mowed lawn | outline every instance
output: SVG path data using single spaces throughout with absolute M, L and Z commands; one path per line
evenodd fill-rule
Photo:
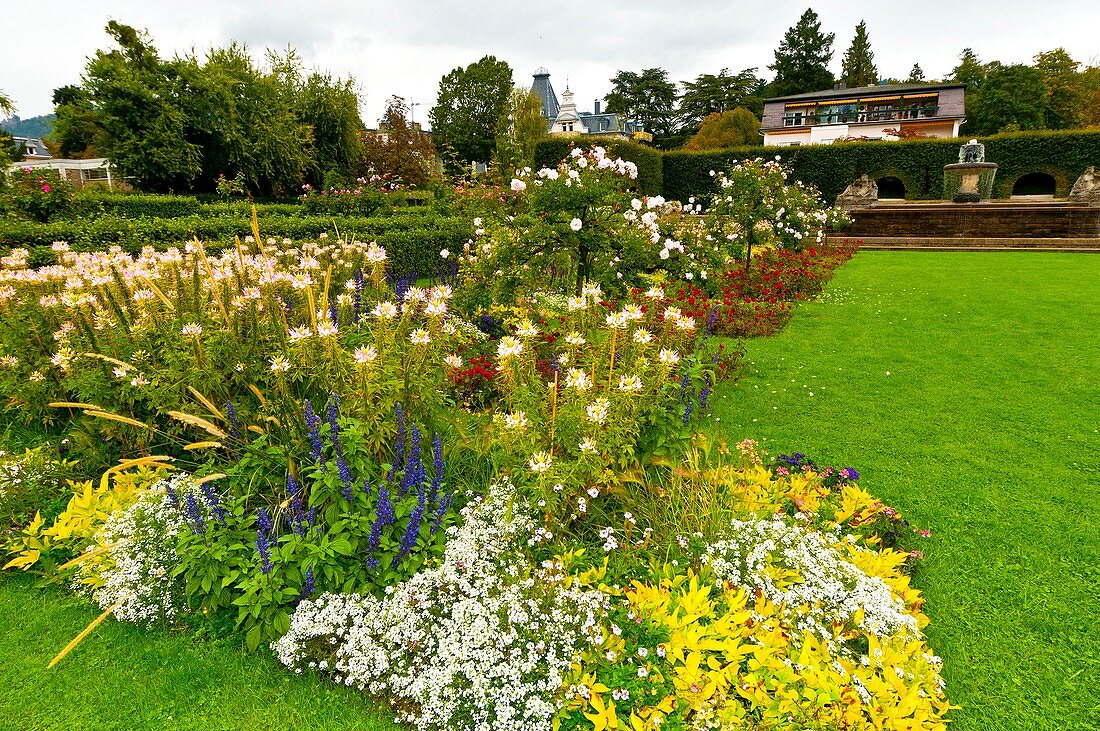
M 54 668 L 47 670 L 47 663 L 99 613 L 89 602 L 57 588 L 35 589 L 27 576 L 0 575 L 0 731 L 41 731 L 47 729 L 93 731 L 175 730 L 214 731 L 398 731 L 389 713 L 364 696 L 316 677 L 298 677 L 283 667 L 269 653 L 251 655 L 233 646 L 197 639 L 186 631 L 152 630 L 108 619 Z
M 950 698 L 963 708 L 954 713 L 956 731 L 1100 729 L 1100 255 L 1026 253 L 862 252 L 840 270 L 820 301 L 800 305 L 790 325 L 775 338 L 748 341 L 749 373 L 739 383 L 719 389 L 712 417 L 724 435 L 736 439 L 755 436 L 772 455 L 801 450 L 823 464 L 856 467 L 862 474 L 861 485 L 934 533 L 921 547 L 928 555 L 916 583 L 925 592 L 931 646 L 943 657 Z

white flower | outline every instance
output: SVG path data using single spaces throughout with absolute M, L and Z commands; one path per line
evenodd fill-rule
M 435 298 L 428 302 L 424 313 L 430 317 L 440 317 L 447 313 L 447 302 L 440 298 Z
M 625 329 L 629 323 L 628 318 L 622 313 L 608 313 L 605 318 L 605 322 L 611 329 Z
M 338 332 L 338 326 L 327 319 L 318 322 L 316 329 L 318 337 L 330 337 L 335 336 Z
M 514 178 L 511 182 L 511 190 L 515 192 L 520 192 L 526 189 L 527 185 L 524 181 Z
M 583 224 L 581 219 L 577 218 L 573 218 L 570 223 L 570 227 L 574 232 L 578 231 L 582 228 Z
M 371 313 L 374 317 L 385 320 L 393 319 L 397 317 L 398 313 L 398 307 L 392 302 L 386 301 L 378 304 L 372 309 Z
M 373 241 L 369 246 L 366 252 L 365 257 L 367 261 L 373 264 L 379 264 L 385 261 L 387 257 L 386 250 Z
M 596 453 L 598 449 L 596 442 L 591 437 L 586 437 L 580 441 L 579 447 L 580 451 L 586 453 Z
M 608 415 L 610 404 L 608 400 L 604 397 L 600 397 L 586 407 L 586 414 L 589 421 L 602 425 L 605 421 Z
M 125 378 L 128 374 L 128 368 L 121 366 L 117 366 L 112 371 L 115 377 L 119 379 Z
M 369 346 L 357 348 L 352 355 L 357 364 L 363 365 L 371 363 L 378 357 L 378 352 L 374 345 L 367 345 Z
M 203 330 L 202 326 L 196 323 L 187 323 L 181 329 L 181 334 L 188 336 L 199 336 L 202 334 Z
M 525 430 L 530 423 L 526 416 L 524 411 L 517 411 L 511 413 L 505 414 L 503 421 L 506 428 L 510 430 Z
M 290 329 L 288 334 L 290 342 L 294 343 L 307 338 L 311 337 L 312 333 L 311 329 L 307 326 L 303 326 Z
M 533 454 L 528 462 L 528 466 L 533 472 L 540 473 L 547 471 L 552 467 L 553 459 L 549 453 L 540 451 Z
M 694 317 L 681 317 L 676 322 L 676 327 L 680 330 L 687 332 L 695 329 L 695 321 Z
M 590 487 L 587 491 L 588 495 L 593 499 L 597 498 L 600 493 L 599 489 L 595 487 Z
M 441 258 L 446 259 L 449 257 L 450 253 L 448 249 L 445 248 L 440 251 L 440 254 Z
M 291 363 L 284 357 L 281 356 L 271 357 L 269 366 L 271 371 L 276 373 L 288 371 L 291 367 Z
M 525 318 L 518 324 L 516 332 L 518 336 L 525 338 L 533 337 L 537 335 L 539 331 L 529 319 Z
M 648 299 L 655 300 L 659 300 L 664 298 L 664 291 L 660 287 L 654 286 L 647 290 L 644 295 Z
M 497 350 L 498 357 L 503 360 L 520 354 L 523 350 L 523 345 L 521 341 L 514 337 L 510 336 L 503 336 L 498 343 Z
M 567 372 L 565 383 L 566 388 L 572 388 L 583 393 L 593 386 L 593 379 L 582 369 L 574 368 L 570 368 Z
M 640 377 L 636 375 L 622 375 L 619 377 L 618 386 L 619 390 L 624 392 L 631 393 L 641 390 L 643 387 L 643 383 Z
M 588 341 L 577 331 L 571 331 L 565 338 L 565 342 L 570 345 L 576 346 L 583 345 Z
M 425 345 L 431 342 L 430 336 L 427 330 L 423 329 L 416 329 L 411 332 L 409 338 L 412 343 L 418 345 Z
M 586 297 L 578 297 L 570 296 L 567 300 L 567 309 L 570 311 L 583 310 L 587 308 Z
M 653 339 L 652 333 L 643 328 L 638 328 L 633 332 L 632 338 L 635 343 L 644 344 L 650 343 Z
M 448 365 L 453 368 L 461 368 L 463 364 L 462 358 L 455 354 L 449 354 L 444 358 L 444 362 Z
M 598 302 L 602 297 L 602 286 L 598 283 L 585 283 L 582 288 L 582 296 L 591 297 Z
M 677 351 L 669 349 L 660 349 L 658 356 L 658 360 L 663 363 L 671 365 L 674 365 L 680 361 L 680 356 Z

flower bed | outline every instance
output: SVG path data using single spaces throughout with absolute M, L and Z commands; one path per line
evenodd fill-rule
M 765 248 L 741 265 L 734 250 L 696 235 L 659 200 L 632 197 L 632 168 L 597 149 L 572 155 L 559 169 L 524 173 L 506 194 L 478 198 L 474 238 L 459 257 L 458 277 L 441 284 L 393 280 L 385 248 L 351 239 L 281 242 L 255 235 L 214 256 L 197 242 L 164 251 L 77 253 L 58 243 L 55 265 L 30 270 L 24 251 L 0 261 L 0 379 L 14 416 L 69 440 L 82 468 L 62 491 L 68 463 L 48 466 L 50 498 L 26 489 L 4 540 L 9 567 L 72 583 L 116 618 L 145 623 L 234 623 L 250 648 L 270 647 L 296 672 L 320 671 L 390 702 L 399 717 L 422 728 L 646 729 L 731 727 L 942 728 L 947 708 L 937 660 L 924 643 L 920 596 L 908 584 L 919 534 L 856 485 L 855 470 L 820 468 L 798 454 L 768 464 L 752 443 L 712 442 L 695 428 L 717 381 L 735 367 L 739 350 L 706 336 L 734 328 L 715 297 L 773 306 L 813 295 L 848 252 Z M 30 457 L 12 472 L 28 481 Z M 28 505 L 56 506 L 31 516 Z

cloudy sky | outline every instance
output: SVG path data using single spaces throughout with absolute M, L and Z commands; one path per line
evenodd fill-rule
M 689 2 L 544 0 L 540 2 L 409 0 L 320 0 L 288 2 L 277 0 L 53 0 L 45 4 L 24 5 L 27 14 L 6 12 L 6 20 L 22 24 L 22 30 L 9 26 L 0 47 L 0 89 L 13 99 L 22 118 L 52 112 L 51 93 L 57 86 L 78 82 L 88 56 L 111 42 L 102 29 L 110 18 L 148 31 L 163 56 L 205 50 L 235 39 L 247 43 L 259 58 L 265 48 L 296 47 L 309 66 L 357 79 L 362 95 L 364 122 L 374 126 L 389 95 L 402 95 L 413 102 L 416 121 L 426 121 L 442 75 L 490 53 L 512 65 L 517 83 L 528 87 L 536 67 L 546 66 L 559 96 L 568 81 L 583 112 L 609 91 L 608 79 L 618 70 L 664 67 L 674 81 L 690 80 L 702 73 L 758 67 L 764 77 L 781 37 L 809 5 L 808 0 L 693 0 Z M 1035 53 L 1062 45 L 1077 60 L 1100 65 L 1100 1 L 1066 0 L 1042 3 L 1013 0 L 924 0 L 896 3 L 877 2 L 814 2 L 825 31 L 835 33 L 833 69 L 837 71 L 858 21 L 865 19 L 880 74 L 905 78 L 914 62 L 919 62 L 930 79 L 948 75 L 963 47 L 973 47 L 983 61 L 1028 62 Z

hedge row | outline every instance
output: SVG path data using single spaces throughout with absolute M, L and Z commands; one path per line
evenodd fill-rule
M 252 204 L 248 200 L 210 201 L 195 196 L 105 192 L 96 191 L 79 192 L 65 217 L 83 219 L 107 216 L 129 219 L 168 219 L 199 215 L 207 217 L 250 217 Z M 372 195 L 366 194 L 360 198 L 349 196 L 312 196 L 304 202 L 265 202 L 256 204 L 260 216 L 274 215 L 299 216 L 346 214 L 365 216 L 383 215 L 395 209 L 423 207 L 432 201 L 432 193 L 423 191 L 406 191 L 402 192 Z
M 596 144 L 603 146 L 612 157 L 620 157 L 638 165 L 638 186 L 640 191 L 647 195 L 656 195 L 661 193 L 663 186 L 662 181 L 663 153 L 650 147 L 629 141 L 610 139 L 598 139 L 594 141 L 582 136 L 574 135 L 549 137 L 539 142 L 535 152 L 535 168 L 554 167 L 567 156 L 572 149 L 577 146 L 586 147 Z
M 27 248 L 31 253 L 31 265 L 36 266 L 53 262 L 52 241 L 66 241 L 76 251 L 94 251 L 117 245 L 127 252 L 136 253 L 146 246 L 162 249 L 181 245 L 194 237 L 208 243 L 210 249 L 217 250 L 251 233 L 250 218 L 187 216 L 157 220 L 149 219 L 126 219 L 110 216 L 84 221 L 65 220 L 43 224 L 21 221 L 0 221 L 0 251 L 6 252 L 13 248 Z M 361 218 L 349 217 L 334 219 L 329 216 L 272 216 L 260 217 L 261 234 L 266 237 L 301 239 L 315 239 L 323 232 L 333 237 L 337 229 L 341 235 L 367 241 L 376 241 L 388 250 L 395 274 L 402 276 L 409 274 L 425 275 L 438 273 L 443 262 L 438 253 L 445 248 L 458 252 L 473 235 L 472 224 L 463 218 L 432 215 Z
M 958 161 L 960 139 L 929 140 L 862 142 L 794 147 L 756 146 L 704 152 L 662 152 L 627 143 L 629 151 L 614 152 L 639 164 L 640 175 L 645 164 L 645 183 L 641 186 L 642 192 L 653 193 L 653 180 L 660 180 L 659 192 L 668 199 L 685 200 L 692 196 L 710 194 L 715 190 L 710 171 L 724 169 L 737 160 L 778 156 L 791 167 L 796 178 L 816 186 L 830 202 L 861 174 L 866 173 L 875 178 L 896 177 L 905 185 L 907 199 L 943 200 L 943 166 Z M 984 138 L 987 160 L 999 163 L 994 189 L 994 197 L 1008 198 L 1016 181 L 1025 174 L 1039 172 L 1050 174 L 1056 181 L 1056 196 L 1065 197 L 1077 178 L 1090 165 L 1100 165 L 1100 131 L 1046 131 L 1001 134 Z M 579 138 L 552 138 L 539 144 L 535 157 L 539 165 L 555 165 Z M 660 173 L 653 171 L 659 162 Z M 644 150 L 642 155 L 632 148 Z

